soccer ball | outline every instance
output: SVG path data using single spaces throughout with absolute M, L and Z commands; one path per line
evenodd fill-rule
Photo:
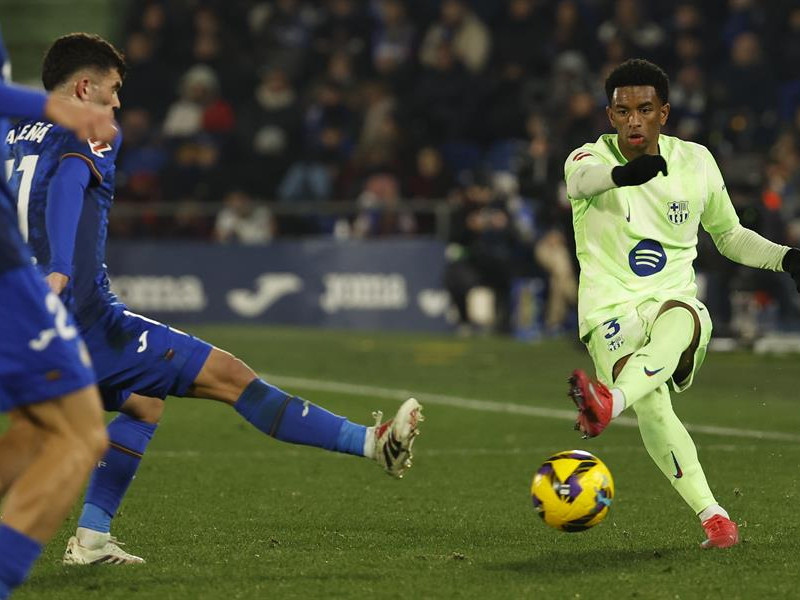
M 591 453 L 581 450 L 562 451 L 548 458 L 538 470 L 534 476 L 531 488 L 531 495 L 534 508 L 546 524 L 556 529 L 567 532 L 580 532 L 597 525 L 607 516 L 614 494 L 614 486 L 612 477 L 606 465 Z

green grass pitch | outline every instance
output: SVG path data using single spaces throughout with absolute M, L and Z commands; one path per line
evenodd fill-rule
M 744 543 L 729 551 L 700 551 L 702 532 L 698 522 L 649 459 L 634 427 L 616 424 L 596 440 L 582 441 L 559 410 L 570 410 L 565 381 L 572 367 L 590 367 L 586 352 L 567 340 L 529 346 L 508 340 L 334 332 L 250 327 L 190 327 L 191 331 L 240 356 L 259 372 L 297 378 L 291 390 L 356 421 L 369 423 L 372 409 L 392 413 L 404 389 L 412 389 L 425 407 L 427 419 L 417 440 L 415 466 L 401 482 L 389 478 L 369 461 L 268 440 L 223 405 L 201 400 L 169 399 L 165 416 L 112 531 L 149 562 L 139 567 L 65 568 L 59 560 L 68 536 L 76 525 L 77 509 L 47 549 L 17 600 L 329 598 L 798 598 L 800 427 L 797 392 L 800 376 L 796 357 L 761 357 L 744 353 L 710 354 L 692 390 L 673 399 L 679 416 L 694 425 L 736 429 L 736 436 L 718 429 L 694 434 L 715 495 L 740 524 Z M 599 454 L 614 474 L 617 494 L 607 521 L 587 533 L 565 534 L 548 529 L 534 513 L 528 493 L 532 473 L 551 452 L 579 447 Z M 551 410 L 542 414 L 515 408 L 520 405 Z M 486 401 L 464 407 L 460 398 Z M 334 383 L 358 384 L 359 388 L 337 387 Z

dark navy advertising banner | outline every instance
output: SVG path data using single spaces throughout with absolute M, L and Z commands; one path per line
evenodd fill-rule
M 281 241 L 265 246 L 237 246 L 190 242 L 109 242 L 107 258 L 113 289 L 132 311 L 166 322 L 248 322 L 345 328 L 443 331 L 451 327 L 445 318 L 450 300 L 442 285 L 445 261 L 443 244 L 435 241 L 377 241 L 347 242 L 324 240 L 320 241 Z

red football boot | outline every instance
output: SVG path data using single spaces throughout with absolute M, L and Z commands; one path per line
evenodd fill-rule
M 584 434 L 584 438 L 594 437 L 600 434 L 610 422 L 612 413 L 613 400 L 611 392 L 603 383 L 589 378 L 583 370 L 576 369 L 569 378 L 570 388 L 568 395 L 574 400 L 579 412 L 575 427 Z
M 714 548 L 725 548 L 730 547 L 739 543 L 739 536 L 737 524 L 733 521 L 719 514 L 716 514 L 701 523 L 707 535 L 707 539 L 701 543 L 701 547 L 705 549 Z

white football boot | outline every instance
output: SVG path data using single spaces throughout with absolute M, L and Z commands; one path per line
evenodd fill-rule
M 139 564 L 146 563 L 144 559 L 126 552 L 121 548 L 124 544 L 108 533 L 102 533 L 83 528 L 78 528 L 77 534 L 69 539 L 62 561 L 66 565 L 86 565 L 109 564 L 117 565 L 130 564 Z
M 410 398 L 401 405 L 394 418 L 382 423 L 380 422 L 383 415 L 381 411 L 374 412 L 373 416 L 376 420 L 374 431 L 374 458 L 390 476 L 402 478 L 404 474 L 412 465 L 412 444 L 419 433 L 418 424 L 425 419 L 422 414 L 422 407 L 416 399 Z

